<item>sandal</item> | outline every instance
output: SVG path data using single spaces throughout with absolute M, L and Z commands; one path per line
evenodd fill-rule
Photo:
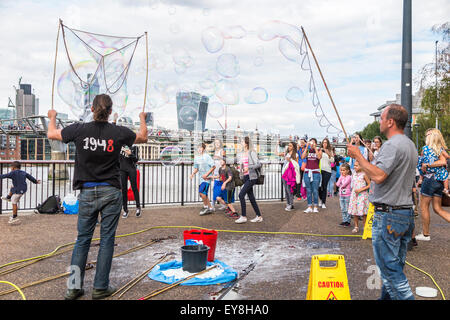
M 353 228 L 352 233 L 358 233 L 359 232 L 359 228 L 358 227 L 354 227 L 354 230 Z

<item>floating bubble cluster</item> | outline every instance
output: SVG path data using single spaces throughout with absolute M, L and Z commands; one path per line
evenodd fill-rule
M 286 94 L 286 100 L 290 101 L 291 102 L 298 102 L 302 101 L 304 97 L 304 93 L 303 92 L 300 88 L 296 87 L 292 87 L 290 88 L 289 88 Z
M 95 96 L 100 93 L 106 93 L 110 95 L 113 101 L 113 112 L 121 115 L 125 113 L 128 98 L 127 79 L 130 64 L 140 38 L 134 38 L 105 36 L 71 29 L 61 23 L 62 33 L 69 66 L 58 78 L 57 87 L 58 95 L 69 107 L 72 114 L 80 120 L 89 122 L 92 118 L 91 105 Z M 134 91 L 138 94 L 142 91 L 142 87 L 135 87 Z
M 231 115 L 238 110 L 245 113 L 245 108 L 260 107 L 264 105 L 274 104 L 280 107 L 305 109 L 304 99 L 308 89 L 313 107 L 311 110 L 317 118 L 319 124 L 330 134 L 340 134 L 341 130 L 335 127 L 324 113 L 314 79 L 307 46 L 302 31 L 299 27 L 277 20 L 268 21 L 251 28 L 234 23 L 220 25 L 210 8 L 200 9 L 198 16 L 192 19 L 193 24 L 187 25 L 181 19 L 185 17 L 185 8 L 165 1 L 150 0 L 149 7 L 166 16 L 166 33 L 158 36 L 150 34 L 150 39 L 161 38 L 160 42 L 150 43 L 149 58 L 149 83 L 147 95 L 146 111 L 156 111 L 176 107 L 176 97 L 178 92 L 197 92 L 209 98 L 208 114 L 215 122 L 225 116 L 225 108 Z M 75 50 L 75 56 L 86 57 L 75 64 L 75 69 L 86 78 L 88 74 L 97 74 L 97 65 L 103 76 L 104 87 L 115 93 L 114 107 L 123 114 L 135 109 L 126 108 L 128 100 L 128 88 L 133 99 L 142 96 L 146 89 L 142 80 L 146 73 L 146 59 L 140 55 L 131 77 L 142 79 L 131 85 L 127 78 L 128 68 L 133 52 L 133 46 L 129 45 L 130 39 L 117 40 L 99 37 L 92 35 L 82 37 L 88 45 Z M 84 112 L 85 104 L 83 100 L 87 93 L 95 94 L 92 86 L 78 86 L 76 76 L 67 71 L 59 78 L 58 87 L 61 98 L 72 107 L 76 115 Z M 180 109 L 175 109 L 180 122 L 191 124 L 196 121 L 198 106 L 187 103 Z M 105 64 L 101 63 L 102 58 L 89 46 L 96 46 L 101 54 L 108 55 L 108 59 L 104 59 Z M 307 85 L 297 78 L 306 79 Z M 197 23 L 196 30 L 193 23 Z
M 232 54 L 221 54 L 217 59 L 216 68 L 218 73 L 222 76 L 226 78 L 234 78 L 238 76 L 240 72 L 239 63 L 239 62 L 236 56 Z
M 259 87 L 257 87 L 252 89 L 248 96 L 245 97 L 245 99 L 246 103 L 251 104 L 260 104 L 265 103 L 268 99 L 268 94 L 265 88 Z
M 217 102 L 210 102 L 208 106 L 208 115 L 212 117 L 213 118 L 220 118 L 224 115 L 225 107 L 223 103 L 215 101 Z
M 183 159 L 183 152 L 181 148 L 177 146 L 168 146 L 161 151 L 160 156 L 160 160 L 162 161 L 162 165 L 166 167 L 170 166 L 174 166 L 181 162 Z

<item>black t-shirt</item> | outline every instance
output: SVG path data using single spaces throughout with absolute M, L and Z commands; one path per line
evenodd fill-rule
M 136 170 L 136 162 L 138 162 L 137 151 L 137 147 L 135 146 L 130 148 L 130 146 L 128 145 L 123 145 L 121 149 L 119 161 L 120 161 L 120 170 L 125 171 L 132 171 Z M 125 152 L 128 148 L 131 152 L 130 156 Z
M 63 129 L 61 133 L 64 143 L 74 142 L 76 147 L 73 188 L 80 190 L 85 182 L 104 182 L 121 189 L 119 169 L 119 155 L 123 145 L 132 145 L 136 138 L 136 134 L 128 128 L 111 124 L 107 122 L 99 122 L 94 121 L 87 123 L 75 123 Z
M 223 182 L 224 182 L 229 179 L 228 178 L 233 176 L 231 169 L 227 166 L 226 165 L 225 169 L 219 168 L 219 172 L 218 170 L 219 176 L 220 177 L 219 180 Z M 235 184 L 233 180 L 232 180 L 226 184 L 226 190 L 232 191 L 235 188 Z

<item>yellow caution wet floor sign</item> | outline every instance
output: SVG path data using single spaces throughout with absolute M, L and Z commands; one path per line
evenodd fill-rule
M 342 255 L 330 255 L 326 254 L 324 255 L 316 255 L 312 256 L 310 274 L 306 300 L 351 300 L 346 271 L 344 256 Z M 332 266 L 321 266 L 320 263 L 326 261 L 337 262 Z
M 371 203 L 370 202 L 366 219 L 366 223 L 365 225 L 363 234 L 362 239 L 365 239 L 372 238 L 372 228 L 374 213 L 374 205 Z

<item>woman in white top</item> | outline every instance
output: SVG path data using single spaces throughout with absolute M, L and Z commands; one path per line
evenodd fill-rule
M 373 141 L 371 145 L 372 152 L 369 152 L 369 160 L 371 164 L 375 165 L 376 163 L 376 157 L 382 145 L 382 138 L 378 136 L 377 136 L 373 138 Z
M 320 162 L 321 174 L 322 178 L 321 181 L 321 185 L 319 189 L 319 206 L 326 210 L 326 203 L 327 195 L 328 183 L 331 177 L 331 163 L 334 162 L 334 153 L 331 145 L 328 138 L 322 140 L 321 146 L 322 152 L 322 157 Z

